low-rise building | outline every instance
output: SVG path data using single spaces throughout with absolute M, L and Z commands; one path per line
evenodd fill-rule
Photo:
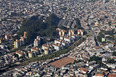
M 22 57 L 23 56 L 23 52 L 21 51 L 16 51 L 16 54 L 20 57 Z
M 31 58 L 33 57 L 33 52 L 29 51 L 28 53 L 28 57 Z

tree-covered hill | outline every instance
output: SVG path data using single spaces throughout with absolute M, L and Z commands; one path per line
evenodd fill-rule
M 56 34 L 56 29 L 58 24 L 61 19 L 54 14 L 52 14 L 44 20 L 46 21 L 44 23 L 43 21 L 45 17 L 41 16 L 34 16 L 29 19 L 24 20 L 24 21 L 18 33 L 18 35 L 23 35 L 24 31 L 28 32 L 27 33 L 27 38 L 26 43 L 30 43 L 33 42 L 33 41 L 36 37 L 37 35 L 50 37 L 54 37 L 58 34 Z

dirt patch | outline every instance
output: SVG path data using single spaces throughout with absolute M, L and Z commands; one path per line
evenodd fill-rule
M 64 58 L 60 59 L 54 62 L 50 63 L 51 65 L 57 67 L 58 68 L 62 68 L 60 67 L 67 65 L 65 64 L 74 63 L 74 59 L 67 57 Z

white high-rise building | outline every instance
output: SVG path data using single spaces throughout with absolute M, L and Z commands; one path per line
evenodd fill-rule
M 34 47 L 38 46 L 39 44 L 39 43 L 38 39 L 35 39 L 34 42 Z
M 103 3 L 107 2 L 105 1 L 107 0 L 103 0 Z
M 39 46 L 41 40 L 40 36 L 36 36 L 38 37 L 34 40 L 34 47 Z
M 37 36 L 37 39 L 40 40 L 40 36 Z
M 24 45 L 25 44 L 24 37 L 21 37 L 22 45 Z
M 114 5 L 116 5 L 116 0 L 114 0 Z
M 9 35 L 7 34 L 5 34 L 5 39 L 8 40 L 9 39 Z
M 19 48 L 19 40 L 15 40 L 17 41 L 14 41 L 14 48 Z

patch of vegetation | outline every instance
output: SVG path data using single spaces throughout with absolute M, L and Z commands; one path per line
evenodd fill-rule
M 112 59 L 108 58 L 106 62 L 107 63 L 115 63 L 114 59 Z
M 113 29 L 110 31 L 106 31 L 102 30 L 103 33 L 109 35 L 113 35 L 115 30 Z
M 92 56 L 91 58 L 90 56 L 90 61 L 96 61 L 98 63 L 96 64 L 101 64 L 102 62 L 101 63 L 102 58 L 97 56 Z
M 79 29 L 83 29 L 81 26 L 81 24 L 79 18 L 77 18 L 75 19 L 76 23 L 76 28 Z
M 76 60 L 75 59 L 73 64 L 81 62 L 82 62 L 84 61 L 78 60 L 79 61 Z
M 12 45 L 8 47 L 9 50 L 13 49 L 14 45 Z
M 27 33 L 27 38 L 29 39 L 26 40 L 26 44 L 32 43 L 34 39 L 35 39 L 37 35 L 44 36 L 52 38 L 57 36 L 56 29 L 58 24 L 60 20 L 61 19 L 54 14 L 52 14 L 44 20 L 46 21 L 44 23 L 43 21 L 44 17 L 40 16 L 34 16 L 29 19 L 24 20 L 24 21 L 18 33 L 18 35 L 23 35 L 24 31 L 28 32 Z
M 116 36 L 115 38 L 116 31 L 115 33 L 114 29 L 110 31 L 105 31 L 103 30 L 98 34 L 97 39 L 98 41 L 103 43 L 102 40 L 102 38 L 104 38 L 108 39 L 113 42 L 116 43 Z M 105 42 L 110 42 L 108 40 Z M 105 36 L 105 35 L 109 35 L 110 36 Z
M 97 37 L 97 40 L 100 42 L 102 42 L 102 38 L 104 38 L 104 34 L 101 32 L 100 32 Z
M 116 56 L 116 52 L 113 52 L 112 55 L 115 56 Z
M 26 47 L 24 46 L 14 49 L 11 49 L 11 52 L 9 53 L 14 52 L 18 50 L 21 50 Z

